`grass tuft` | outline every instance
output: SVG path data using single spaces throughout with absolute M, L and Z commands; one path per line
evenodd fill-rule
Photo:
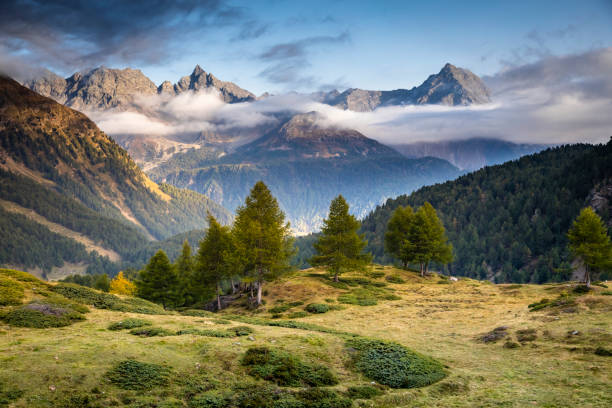
M 112 330 L 114 331 L 119 330 L 132 329 L 139 328 L 145 326 L 151 326 L 152 324 L 150 321 L 142 319 L 134 318 L 128 318 L 126 319 L 112 323 L 108 326 L 108 330 Z
M 107 372 L 105 376 L 111 383 L 123 389 L 130 390 L 145 390 L 168 385 L 171 370 L 167 367 L 155 364 L 146 363 L 133 360 L 125 360 L 115 365 L 112 369 Z

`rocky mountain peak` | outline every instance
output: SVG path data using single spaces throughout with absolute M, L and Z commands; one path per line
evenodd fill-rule
M 196 65 L 191 75 L 193 77 L 198 76 L 202 74 L 206 74 L 206 72 L 201 68 L 199 64 L 196 64 Z

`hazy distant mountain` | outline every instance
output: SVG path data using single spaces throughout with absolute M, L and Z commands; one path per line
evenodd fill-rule
M 343 194 L 351 206 L 351 211 L 358 216 L 363 216 L 386 199 L 415 189 L 421 186 L 454 178 L 460 174 L 459 170 L 446 161 L 434 158 L 408 159 L 393 149 L 352 130 L 318 127 L 316 113 L 308 113 L 290 117 L 276 128 L 253 142 L 238 148 L 235 152 L 214 160 L 203 158 L 199 161 L 195 151 L 175 155 L 163 165 L 150 171 L 150 176 L 155 180 L 194 190 L 205 194 L 226 208 L 233 209 L 242 204 L 252 185 L 259 180 L 263 180 L 273 192 L 296 232 L 305 233 L 318 229 L 327 213 L 331 200 L 339 194 Z
M 466 69 L 459 68 L 447 63 L 438 74 L 432 75 L 422 84 L 409 90 L 405 89 L 399 89 L 388 91 L 365 90 L 354 88 L 349 89 L 341 93 L 337 91 L 332 91 L 326 94 L 320 95 L 321 101 L 330 105 L 344 109 L 362 112 L 370 111 L 382 106 L 433 104 L 438 104 L 455 106 L 460 105 L 480 104 L 490 102 L 490 92 L 481 79 L 470 71 Z
M 422 142 L 407 144 L 402 144 L 392 145 L 392 147 L 409 158 L 432 157 L 440 158 L 446 160 L 461 169 L 470 171 L 479 169 L 485 166 L 490 165 L 500 164 L 510 160 L 516 159 L 522 156 L 538 152 L 546 148 L 548 146 L 535 144 L 518 144 L 497 139 L 483 138 L 473 138 L 473 139 L 450 141 L 430 142 Z
M 50 97 L 59 102 L 78 110 L 103 110 L 111 108 L 127 109 L 138 96 L 154 95 L 164 93 L 178 94 L 190 90 L 194 91 L 211 88 L 216 89 L 225 102 L 231 103 L 255 100 L 255 95 L 239 87 L 235 83 L 222 81 L 205 71 L 197 64 L 191 75 L 182 77 L 176 84 L 172 85 L 169 81 L 165 81 L 158 87 L 147 77 L 140 70 L 128 68 L 124 69 L 112 69 L 104 67 L 99 67 L 85 73 L 76 73 L 65 79 L 49 71 L 44 76 L 27 81 L 24 85 L 44 96 Z
M 224 222 L 230 222 L 231 213 L 201 194 L 167 185 L 159 185 L 150 180 L 132 160 L 125 150 L 98 129 L 96 125 L 83 114 L 35 93 L 7 77 L 0 77 L 0 238 L 3 243 L 0 253 L 0 265 L 16 265 L 28 269 L 32 266 L 42 266 L 47 270 L 70 262 L 84 266 L 98 258 L 89 258 L 92 252 L 109 257 L 112 261 L 119 261 L 148 240 L 165 238 L 174 234 L 206 226 L 208 210 Z

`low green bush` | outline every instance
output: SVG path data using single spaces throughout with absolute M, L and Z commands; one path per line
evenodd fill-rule
M 371 399 L 377 396 L 384 394 L 384 391 L 377 387 L 370 385 L 364 385 L 362 386 L 352 386 L 347 389 L 347 395 L 352 399 Z
M 298 386 L 317 386 L 334 385 L 338 383 L 337 379 L 327 367 L 317 364 L 303 362 L 296 356 L 292 355 L 285 351 L 263 347 L 254 347 L 247 350 L 241 361 L 242 365 L 247 367 L 248 373 L 252 376 L 274 382 L 281 386 L 297 387 Z
M 400 284 L 405 283 L 405 280 L 398 275 L 389 275 L 384 278 L 388 281 L 388 282 L 396 284 Z
M 236 326 L 228 329 L 228 332 L 234 333 L 235 336 L 248 336 L 248 335 L 253 333 L 254 331 L 251 327 L 247 326 Z
M 233 332 L 228 331 L 224 330 L 204 329 L 187 328 L 189 329 L 183 329 L 176 332 L 176 335 L 194 335 L 207 337 L 226 338 L 234 337 L 237 335 Z
M 20 327 L 39 328 L 64 327 L 79 321 L 85 320 L 84 316 L 70 307 L 57 305 L 43 302 L 36 301 L 13 309 L 1 317 L 3 321 L 12 326 Z
M 172 371 L 167 367 L 155 364 L 146 363 L 133 360 L 124 360 L 117 364 L 105 374 L 106 379 L 120 388 L 128 390 L 144 390 L 166 386 L 169 382 L 169 378 Z
M 138 328 L 131 329 L 129 333 L 141 337 L 153 337 L 172 336 L 178 334 L 174 332 L 163 328 L 157 327 L 138 327 Z
M 145 326 L 151 326 L 152 324 L 151 322 L 143 319 L 133 318 L 128 318 L 126 319 L 112 323 L 107 327 L 108 330 L 112 330 L 114 331 L 119 330 L 132 329 L 139 328 Z
M 343 396 L 332 390 L 324 388 L 311 388 L 302 390 L 294 394 L 303 405 L 284 405 L 289 407 L 296 408 L 349 408 L 353 406 L 352 400 Z
M 295 311 L 297 312 L 292 312 L 288 314 L 288 318 L 292 319 L 297 318 L 301 318 L 305 317 L 309 315 L 307 312 L 303 311 Z
M 288 304 L 282 304 L 284 305 L 280 305 L 270 308 L 268 311 L 269 313 L 274 314 L 280 314 L 285 312 L 293 307 Z
M 513 341 L 509 340 L 504 343 L 503 347 L 508 349 L 512 349 L 520 347 L 520 345 Z
M 0 382 L 0 408 L 8 407 L 11 403 L 19 399 L 23 396 L 24 392 L 19 389 L 8 389 Z
M 528 308 L 530 312 L 541 310 L 545 308 L 575 306 L 576 304 L 574 297 L 564 293 L 562 293 L 555 299 L 551 301 L 551 300 L 544 298 L 539 301 L 528 305 Z
M 592 285 L 602 287 L 602 288 L 606 288 L 607 290 L 608 286 L 607 285 L 600 281 L 596 281 L 592 283 Z
M 211 390 L 198 395 L 189 401 L 189 408 L 223 408 L 228 407 L 232 400 L 232 396 L 230 393 L 217 390 Z
M 18 282 L 12 279 L 8 278 L 2 278 L 0 281 L 0 306 L 15 305 L 20 305 L 25 295 L 23 286 Z
M 612 350 L 608 349 L 605 348 L 600 346 L 599 348 L 598 346 L 594 352 L 594 354 L 601 356 L 612 356 Z
M 608 296 L 612 296 L 612 291 L 605 291 L 601 292 L 601 295 Z
M 330 308 L 327 304 L 315 303 L 310 303 L 312 304 L 308 304 L 305 308 L 306 311 L 313 314 L 320 314 L 328 312 Z
M 293 301 L 295 302 L 291 302 L 288 304 L 292 307 L 295 307 L 303 305 L 305 303 L 302 301 Z
M 350 293 L 348 294 L 343 294 L 338 296 L 338 302 L 345 304 L 357 305 L 362 306 L 370 306 L 377 305 L 377 299 L 370 297 L 358 297 L 354 294 Z
M 587 293 L 592 290 L 586 285 L 576 285 L 572 290 L 573 293 L 579 294 L 583 294 Z
M 385 276 L 385 272 L 381 271 L 372 271 L 365 274 L 369 277 L 374 279 L 378 279 L 383 277 Z
M 367 377 L 381 384 L 387 385 L 393 388 L 407 388 L 422 387 L 436 382 L 445 377 L 446 373 L 442 364 L 432 358 L 417 353 L 397 343 L 359 337 L 347 340 L 346 347 L 353 352 L 353 360 L 357 368 Z

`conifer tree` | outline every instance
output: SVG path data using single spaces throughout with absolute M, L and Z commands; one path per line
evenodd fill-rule
M 353 215 L 349 214 L 349 206 L 343 196 L 339 194 L 331 203 L 328 218 L 323 221 L 322 234 L 314 245 L 317 254 L 310 259 L 309 263 L 314 266 L 325 266 L 333 276 L 334 281 L 338 282 L 338 275 L 348 271 L 363 268 L 371 262 L 371 254 L 362 252 L 367 244 L 363 235 L 356 233 L 360 227 L 360 223 Z
M 136 282 L 138 295 L 143 298 L 161 304 L 165 308 L 176 304 L 179 298 L 178 293 L 178 281 L 176 273 L 166 254 L 163 250 L 159 250 L 150 260 L 144 269 L 140 273 L 140 279 Z
M 413 231 L 413 226 L 415 215 L 412 207 L 408 206 L 405 207 L 399 206 L 393 213 L 388 223 L 385 235 L 385 248 L 388 253 L 396 257 L 402 262 L 404 269 L 407 268 L 409 262 L 413 261 L 415 257 L 414 246 L 410 246 L 411 234 Z
M 208 287 L 214 287 L 217 303 L 218 311 L 222 308 L 220 297 L 221 295 L 221 284 L 224 279 L 228 279 L 231 275 L 233 271 L 233 247 L 230 227 L 221 226 L 213 216 L 209 213 L 208 220 L 209 226 L 206 235 L 200 243 L 195 269 L 194 278 L 195 286 L 199 288 L 201 292 L 205 292 Z
M 284 272 L 290 269 L 289 262 L 290 258 L 294 252 L 293 247 L 293 240 L 290 235 L 289 223 L 285 223 L 285 215 L 280 209 L 277 201 L 263 182 L 259 181 L 253 187 L 243 206 L 239 207 L 232 232 L 239 260 L 246 274 L 252 278 L 257 287 L 257 305 L 261 305 L 262 297 L 262 287 L 264 282 L 273 280 Z
M 179 293 L 184 304 L 193 304 L 195 301 L 194 291 L 192 285 L 194 269 L 194 261 L 191 252 L 191 248 L 187 239 L 183 244 L 181 253 L 176 260 L 174 265 L 177 275 Z
M 588 207 L 582 209 L 579 215 L 568 232 L 569 244 L 569 248 L 574 257 L 581 259 L 585 267 L 585 271 L 583 281 L 590 287 L 591 282 L 590 269 L 612 268 L 612 244 L 608 235 L 606 227 L 601 219 L 592 208 Z
M 452 246 L 448 241 L 444 227 L 435 210 L 427 201 L 417 211 L 414 216 L 409 240 L 407 242 L 407 251 L 413 254 L 413 260 L 420 264 L 421 277 L 426 275 L 429 264 L 432 261 L 442 264 L 449 263 L 452 259 Z

